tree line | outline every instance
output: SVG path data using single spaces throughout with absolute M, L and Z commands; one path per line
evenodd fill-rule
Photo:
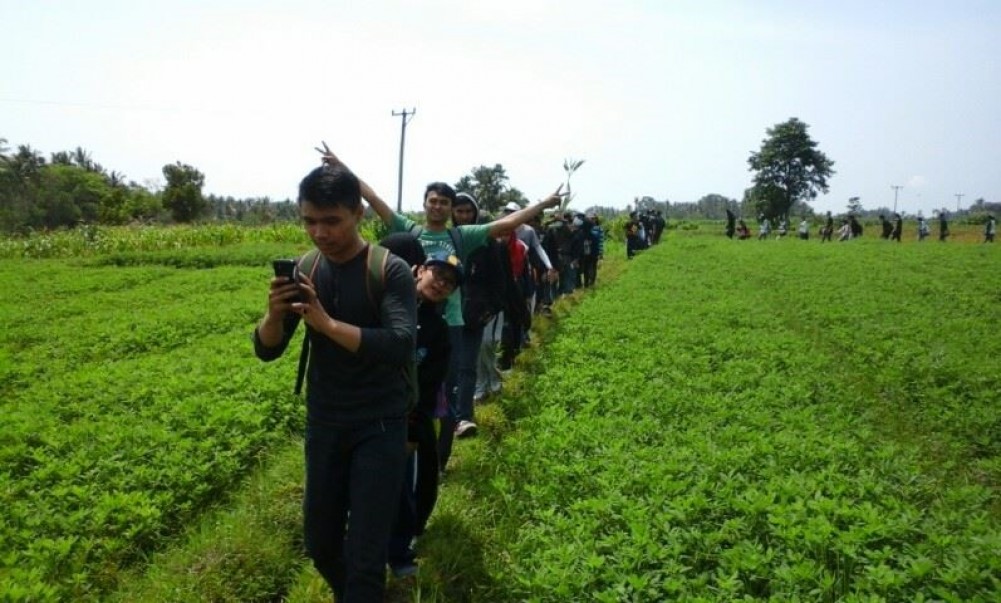
M 195 168 L 179 161 L 163 166 L 164 188 L 144 186 L 127 180 L 121 172 L 105 170 L 84 148 L 52 153 L 48 158 L 27 144 L 10 150 L 7 139 L 0 138 L 0 231 L 11 233 L 76 226 L 81 223 L 109 224 L 187 222 L 209 219 L 257 224 L 298 218 L 297 206 L 290 199 L 276 202 L 266 197 L 243 199 L 202 194 L 204 175 Z M 636 197 L 624 212 L 658 210 L 671 220 L 725 219 L 727 211 L 752 219 L 762 217 L 773 220 L 815 214 L 809 203 L 820 193 L 827 193 L 834 164 L 810 137 L 807 124 L 795 117 L 769 128 L 759 150 L 751 153 L 747 161 L 754 178 L 740 201 L 713 192 L 694 202 L 673 203 L 648 196 Z M 525 206 L 528 201 L 522 192 L 510 184 L 505 168 L 499 164 L 476 166 L 454 184 L 455 190 L 472 194 L 484 212 L 495 215 L 509 202 Z M 851 198 L 847 211 L 861 218 L 893 213 L 887 208 L 864 210 L 858 197 Z M 1001 210 L 1001 205 L 978 199 L 966 212 L 973 217 Z M 611 200 L 609 205 L 593 205 L 584 211 L 611 219 L 623 213 L 610 204 L 620 200 Z M 583 164 L 584 160 L 566 161 L 568 191 L 571 174 Z
M 74 227 L 80 224 L 109 224 L 189 222 L 205 219 L 229 220 L 254 223 L 295 219 L 298 211 L 291 201 L 272 202 L 268 197 L 241 199 L 203 194 L 204 176 L 198 169 L 179 161 L 162 166 L 165 186 L 144 186 L 129 180 L 121 172 L 106 169 L 83 148 L 51 153 L 48 157 L 26 143 L 11 149 L 6 138 L 0 138 L 0 232 L 23 233 L 30 231 Z

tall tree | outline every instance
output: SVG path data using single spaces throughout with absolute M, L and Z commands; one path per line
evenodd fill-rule
M 699 199 L 697 203 L 698 210 L 702 217 L 715 220 L 725 218 L 727 210 L 738 212 L 738 202 L 722 195 L 713 193 L 714 194 L 708 194 Z
M 190 222 L 200 217 L 207 208 L 207 204 L 202 194 L 202 187 L 204 183 L 204 175 L 193 167 L 179 161 L 172 164 L 167 164 L 161 169 L 167 182 L 163 192 L 163 204 L 171 213 L 176 222 Z
M 833 169 L 834 162 L 817 149 L 817 143 L 811 139 L 807 131 L 810 126 L 794 117 L 767 130 L 768 137 L 763 141 L 760 151 L 752 153 L 748 160 L 750 170 L 755 172 L 752 196 L 759 212 L 770 218 L 782 216 L 787 217 L 795 203 L 815 199 L 818 193 L 828 191 L 828 179 L 835 173 Z
M 46 163 L 44 156 L 38 151 L 30 147 L 30 145 L 19 145 L 17 153 L 7 160 L 14 174 L 22 183 L 37 180 L 41 169 Z
M 471 194 L 476 200 L 481 209 L 489 212 L 496 213 L 507 203 L 512 201 L 524 205 L 525 197 L 519 190 L 508 185 L 508 177 L 504 168 L 500 163 L 491 167 L 482 165 L 473 169 L 470 174 L 465 175 L 456 183 L 455 188 L 457 192 L 465 192 Z
M 71 153 L 71 157 L 74 164 L 88 171 L 98 171 L 94 169 L 95 165 L 89 152 L 79 146 Z

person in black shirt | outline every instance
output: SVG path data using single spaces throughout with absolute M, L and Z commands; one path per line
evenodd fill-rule
M 902 229 L 902 218 L 899 213 L 895 213 L 894 215 L 892 232 L 891 233 L 891 239 L 901 243 Z
M 892 233 L 893 229 L 893 225 L 883 214 L 879 214 L 879 219 L 881 226 L 881 235 L 880 235 L 882 239 L 889 239 Z
M 415 537 L 422 535 L 437 500 L 439 479 L 439 461 L 434 420 L 439 401 L 444 395 L 443 389 L 449 363 L 450 349 L 448 326 L 442 315 L 443 306 L 449 295 L 462 283 L 463 269 L 456 256 L 440 252 L 427 256 L 417 238 L 412 233 L 392 233 L 379 242 L 412 267 L 416 278 L 417 310 L 417 329 L 416 352 L 419 398 L 408 418 L 408 447 L 411 451 L 407 460 L 406 475 L 400 499 L 400 506 L 388 549 L 388 563 L 395 577 L 405 577 L 417 572 L 417 562 L 412 543 Z
M 302 274 L 297 283 L 278 276 L 271 281 L 267 312 L 254 333 L 255 354 L 266 362 L 282 356 L 299 322 L 305 322 L 311 349 L 307 371 L 304 518 L 304 542 L 307 553 L 340 603 L 381 601 L 385 591 L 386 550 L 399 501 L 406 458 L 406 413 L 414 393 L 408 374 L 415 357 L 416 305 L 414 277 L 404 261 L 389 254 L 384 267 L 382 289 L 376 296 L 369 289 L 369 245 L 358 232 L 363 213 L 359 181 L 347 168 L 322 166 L 309 173 L 300 184 L 298 204 L 305 230 L 320 253 L 312 276 Z M 305 301 L 291 301 L 300 294 Z

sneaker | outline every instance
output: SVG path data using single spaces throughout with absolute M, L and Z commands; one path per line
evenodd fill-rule
M 459 438 L 469 437 L 475 435 L 477 430 L 477 426 L 474 422 L 466 420 L 461 420 L 457 425 L 455 431 L 455 436 Z
M 418 571 L 418 567 L 415 561 L 396 565 L 391 565 L 391 572 L 395 578 L 400 579 L 416 575 Z

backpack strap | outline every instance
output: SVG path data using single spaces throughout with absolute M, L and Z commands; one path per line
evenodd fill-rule
M 387 249 L 377 245 L 369 244 L 366 253 L 366 294 L 371 304 L 376 305 L 380 302 L 385 289 L 386 269 L 389 253 Z M 309 337 L 308 333 L 304 336 L 300 354 L 294 394 L 298 395 L 301 393 L 307 367 L 309 354 Z M 318 264 L 319 251 L 315 248 L 301 257 L 298 263 L 299 271 L 308 274 L 310 281 L 314 278 Z
M 367 265 L 366 292 L 370 303 L 374 306 L 379 305 L 385 288 L 386 274 L 389 252 L 385 247 L 369 243 L 367 251 Z
M 462 250 L 462 236 L 458 226 L 452 226 L 447 231 L 454 247 L 456 256 L 462 261 L 464 261 Z
M 464 260 L 462 252 L 462 236 L 458 226 L 454 226 L 447 229 L 447 231 L 452 242 L 455 254 L 462 262 Z M 415 223 L 407 230 L 412 234 L 419 239 L 425 230 L 423 226 Z
M 298 396 L 301 392 L 308 362 L 309 352 L 309 336 L 307 331 L 304 335 L 298 363 L 298 368 L 294 394 Z M 299 272 L 307 274 L 311 281 L 313 280 L 319 263 L 318 259 L 320 255 L 318 249 L 314 248 L 301 257 L 297 263 Z

